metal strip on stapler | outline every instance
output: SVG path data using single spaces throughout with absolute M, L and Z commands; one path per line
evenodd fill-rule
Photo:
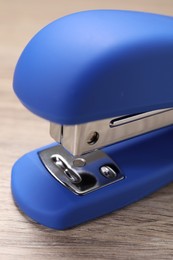
M 83 124 L 75 125 L 60 125 L 52 123 L 50 125 L 50 134 L 56 141 L 61 143 L 66 149 L 74 155 L 80 155 L 105 146 L 142 134 L 173 124 L 173 111 L 172 107 L 167 109 L 156 110 L 152 111 L 133 115 L 128 115 L 91 122 Z
M 52 176 L 57 180 L 63 185 L 78 195 L 83 195 L 89 192 L 96 190 L 100 188 L 124 179 L 125 177 L 119 168 L 111 158 L 101 150 L 97 150 L 84 155 L 80 157 L 76 157 L 71 154 L 61 145 L 59 145 L 43 150 L 39 152 L 39 156 L 43 164 Z

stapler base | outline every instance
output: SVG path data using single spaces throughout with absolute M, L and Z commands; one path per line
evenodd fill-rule
M 169 126 L 116 144 L 107 147 L 102 150 L 112 158 L 126 177 L 122 180 L 83 195 L 77 195 L 65 187 L 52 176 L 44 166 L 40 160 L 39 153 L 43 150 L 56 145 L 55 143 L 45 147 L 40 148 L 25 155 L 16 162 L 12 171 L 12 193 L 15 201 L 21 210 L 34 220 L 39 223 L 52 228 L 63 230 L 104 215 L 137 201 L 142 198 L 173 181 L 173 159 L 172 154 L 173 148 L 173 126 Z

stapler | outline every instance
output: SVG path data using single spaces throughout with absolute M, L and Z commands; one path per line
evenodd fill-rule
M 36 34 L 26 47 L 20 57 L 14 73 L 14 90 L 24 106 L 37 115 L 50 121 L 50 134 L 56 142 L 30 152 L 19 159 L 15 164 L 12 170 L 12 193 L 17 206 L 28 216 L 42 225 L 61 230 L 69 228 L 112 212 L 141 199 L 173 181 L 173 158 L 172 154 L 173 132 L 173 17 L 140 12 L 108 10 L 94 10 L 72 14 L 59 19 L 51 23 Z

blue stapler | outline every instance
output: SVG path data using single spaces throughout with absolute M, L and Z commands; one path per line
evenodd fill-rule
M 41 30 L 29 43 L 24 50 L 17 64 L 14 76 L 14 91 L 25 106 L 34 113 L 50 121 L 50 134 L 56 142 L 28 153 L 18 160 L 15 164 L 12 171 L 12 193 L 15 201 L 19 208 L 35 221 L 49 227 L 57 229 L 66 229 L 96 218 L 121 208 L 142 198 L 173 181 L 173 158 L 172 154 L 173 132 L 173 17 L 138 12 L 109 10 L 96 10 L 77 13 L 63 17 L 53 22 Z

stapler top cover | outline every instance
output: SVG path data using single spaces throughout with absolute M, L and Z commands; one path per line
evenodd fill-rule
M 78 124 L 121 115 L 137 113 L 162 108 L 173 106 L 173 18 L 166 16 L 139 12 L 108 10 L 96 10 L 81 12 L 66 16 L 51 23 L 36 34 L 26 47 L 23 52 L 17 64 L 14 76 L 14 90 L 24 105 L 33 112 L 44 118 L 57 123 L 64 124 Z

